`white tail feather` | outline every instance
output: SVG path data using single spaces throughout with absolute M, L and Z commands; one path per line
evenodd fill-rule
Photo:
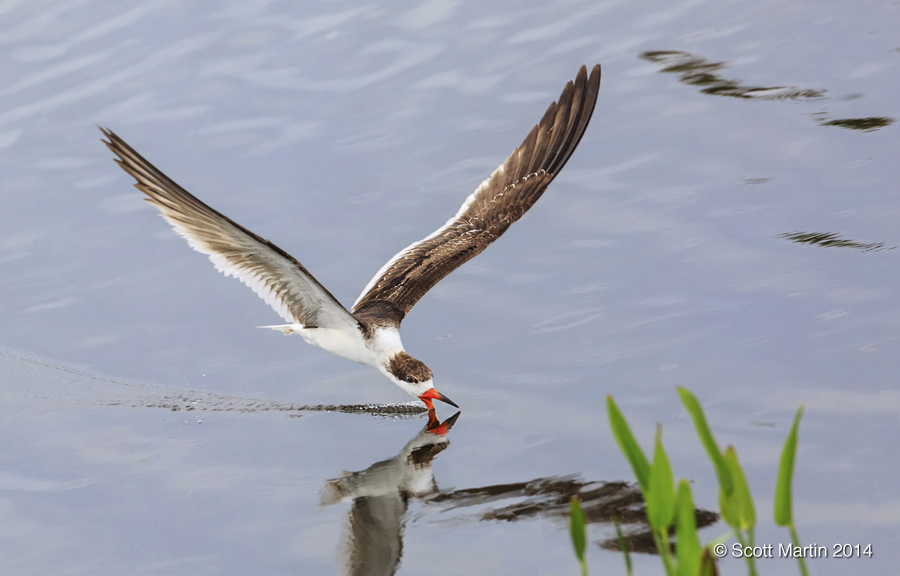
M 293 324 L 289 324 L 285 325 L 260 326 L 257 328 L 266 328 L 279 331 L 285 335 L 290 335 L 296 333 L 297 325 Z

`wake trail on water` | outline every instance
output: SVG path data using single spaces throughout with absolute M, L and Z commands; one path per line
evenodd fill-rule
M 96 406 L 166 409 L 172 411 L 188 411 L 246 413 L 281 412 L 296 418 L 311 412 L 331 412 L 368 415 L 392 418 L 416 418 L 426 414 L 427 410 L 420 403 L 382 404 L 310 405 L 251 398 L 193 390 L 178 390 L 167 386 L 137 383 L 91 373 L 63 365 L 6 350 L 0 350 L 0 403 L 15 397 L 50 402 Z

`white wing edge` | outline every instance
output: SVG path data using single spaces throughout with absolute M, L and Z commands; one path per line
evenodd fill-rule
M 441 227 L 426 237 L 411 244 L 396 254 L 385 264 L 380 268 L 364 288 L 352 306 L 353 309 L 377 283 L 380 278 L 386 273 L 388 269 L 406 254 L 418 246 L 431 239 L 439 235 L 454 224 L 468 209 L 474 202 L 479 192 L 487 188 L 493 179 L 502 175 L 504 170 L 504 161 L 492 174 L 479 185 L 473 193 L 468 196 L 456 214 L 451 218 Z

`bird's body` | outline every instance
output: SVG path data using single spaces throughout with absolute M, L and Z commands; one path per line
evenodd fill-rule
M 342 330 L 330 328 L 306 328 L 299 324 L 295 323 L 287 325 L 267 326 L 262 327 L 277 330 L 287 335 L 298 334 L 308 343 L 319 347 L 333 354 L 351 361 L 371 366 L 383 372 L 391 357 L 404 351 L 401 340 L 399 329 L 392 327 L 377 327 L 368 338 L 361 330 Z
M 118 157 L 118 164 L 137 180 L 136 186 L 192 248 L 207 255 L 221 273 L 236 277 L 252 289 L 289 323 L 270 327 L 286 334 L 299 334 L 307 341 L 341 357 L 374 367 L 406 392 L 424 401 L 430 409 L 434 398 L 456 405 L 434 389 L 431 370 L 405 352 L 400 337 L 400 322 L 420 298 L 441 279 L 486 248 L 534 204 L 577 147 L 593 112 L 600 80 L 600 66 L 596 65 L 588 78 L 586 67 L 582 67 L 575 81 L 567 84 L 558 102 L 552 103 L 539 123 L 510 157 L 466 199 L 458 213 L 434 233 L 402 250 L 377 272 L 348 312 L 294 257 L 208 206 L 167 177 L 110 130 L 102 130 L 109 140 L 106 144 Z

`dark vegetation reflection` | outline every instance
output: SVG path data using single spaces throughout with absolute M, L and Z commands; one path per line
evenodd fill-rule
M 831 126 L 867 132 L 871 132 L 887 126 L 893 123 L 896 119 L 889 117 L 867 117 L 865 118 L 859 118 L 837 119 L 823 122 L 819 125 L 826 126 Z
M 776 237 L 787 239 L 793 242 L 825 247 L 852 248 L 864 251 L 877 251 L 894 249 L 894 247 L 887 247 L 883 242 L 877 243 L 864 243 L 852 240 L 841 238 L 838 234 L 834 233 L 798 232 L 781 234 Z
M 782 86 L 772 87 L 750 86 L 742 85 L 740 81 L 723 78 L 716 73 L 727 67 L 728 62 L 711 62 L 701 57 L 679 51 L 651 51 L 641 53 L 639 57 L 650 62 L 661 64 L 665 66 L 659 72 L 680 74 L 680 81 L 688 85 L 701 87 L 700 93 L 746 99 L 771 100 L 804 100 L 821 98 L 826 91 L 822 90 Z
M 427 503 L 445 506 L 444 510 L 498 503 L 509 502 L 472 515 L 469 520 L 514 522 L 538 517 L 554 521 L 563 528 L 568 522 L 571 499 L 577 496 L 584 511 L 586 524 L 594 523 L 612 525 L 614 521 L 618 522 L 623 532 L 625 544 L 630 551 L 656 554 L 656 549 L 652 532 L 647 522 L 645 506 L 638 485 L 626 482 L 601 482 L 581 481 L 572 476 L 537 478 L 530 481 L 442 492 Z M 698 509 L 696 513 L 697 528 L 702 528 L 715 522 L 719 516 L 714 512 Z M 610 537 L 597 542 L 600 547 L 610 550 L 621 550 L 620 542 L 614 532 L 610 531 Z
M 342 502 L 352 502 L 339 547 L 342 574 L 371 576 L 394 574 L 399 566 L 403 549 L 403 534 L 409 515 L 410 499 L 418 499 L 424 506 L 415 520 L 435 513 L 450 514 L 445 521 L 457 525 L 480 521 L 513 522 L 538 518 L 550 520 L 562 528 L 567 527 L 570 501 L 575 496 L 580 500 L 588 524 L 608 524 L 610 537 L 597 542 L 600 547 L 611 550 L 621 550 L 621 544 L 612 527 L 613 520 L 618 522 L 623 532 L 625 546 L 632 552 L 656 553 L 653 535 L 647 522 L 645 506 L 638 486 L 627 482 L 598 482 L 582 481 L 572 476 L 540 478 L 528 481 L 443 491 L 438 488 L 432 469 L 433 458 L 449 447 L 448 433 L 460 416 L 459 412 L 441 424 L 432 409 L 427 425 L 393 458 L 377 462 L 360 472 L 347 472 L 339 478 L 328 480 L 321 496 L 322 507 Z M 717 513 L 698 509 L 696 513 L 697 528 L 703 528 L 718 520 Z M 461 515 L 451 515 L 455 511 L 466 511 Z
M 822 98 L 827 91 L 823 89 L 808 89 L 786 86 L 767 87 L 759 86 L 745 86 L 738 80 L 725 79 L 717 73 L 728 66 L 728 62 L 711 62 L 702 57 L 680 51 L 648 51 L 640 54 L 639 58 L 664 66 L 659 72 L 680 74 L 679 80 L 687 85 L 701 87 L 700 92 L 704 94 L 744 99 L 767 100 L 808 100 Z M 826 120 L 823 113 L 819 113 L 819 125 L 835 127 L 866 132 L 871 132 L 887 126 L 895 122 L 893 117 L 872 117 Z

